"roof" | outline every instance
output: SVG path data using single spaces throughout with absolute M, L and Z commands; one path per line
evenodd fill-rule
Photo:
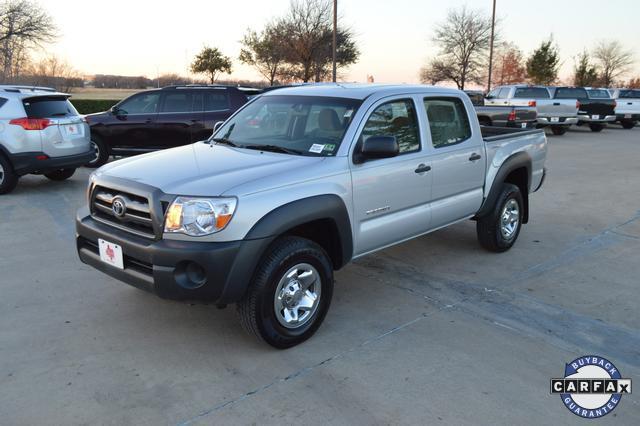
M 385 95 L 417 93 L 431 92 L 460 93 L 457 89 L 446 88 L 437 86 L 421 85 L 397 84 L 376 84 L 354 83 L 319 83 L 315 84 L 309 84 L 267 91 L 263 96 L 285 95 L 337 97 L 357 99 L 364 99 L 374 94 Z
M 0 96 L 10 96 L 12 93 L 15 97 L 22 98 L 26 98 L 34 96 L 63 96 L 70 97 L 71 95 L 64 93 L 56 91 L 56 89 L 48 87 L 31 86 L 19 85 L 0 85 Z

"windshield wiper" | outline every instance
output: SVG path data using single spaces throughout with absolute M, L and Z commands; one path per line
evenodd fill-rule
M 301 151 L 276 145 L 264 144 L 266 145 L 247 145 L 243 147 L 245 148 L 273 152 L 290 154 L 297 155 L 302 155 Z
M 209 140 L 218 144 L 222 144 L 227 145 L 233 147 L 238 147 L 238 145 L 226 138 L 213 138 Z

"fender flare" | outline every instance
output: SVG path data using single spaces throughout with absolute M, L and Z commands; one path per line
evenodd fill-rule
M 350 261 L 353 253 L 353 241 L 350 217 L 344 202 L 338 195 L 326 194 L 304 198 L 288 203 L 274 209 L 261 218 L 246 235 L 245 239 L 260 239 L 276 237 L 300 225 L 317 220 L 328 219 L 334 223 L 338 232 L 339 243 L 341 250 L 341 265 L 333 265 L 338 269 Z
M 529 214 L 528 199 L 532 178 L 532 160 L 528 153 L 522 151 L 512 155 L 505 160 L 496 174 L 491 186 L 489 193 L 475 217 L 482 217 L 489 213 L 493 208 L 499 195 L 502 185 L 505 181 L 508 175 L 515 170 L 524 167 L 527 171 L 527 192 L 522 194 L 524 204 L 523 223 L 527 223 Z

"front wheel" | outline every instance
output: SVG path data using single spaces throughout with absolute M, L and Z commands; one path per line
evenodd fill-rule
M 484 216 L 477 219 L 476 227 L 478 240 L 485 249 L 495 252 L 503 252 L 511 248 L 517 239 L 522 225 L 523 211 L 523 198 L 518 186 L 511 184 L 505 183 L 502 187 L 501 191 L 497 199 L 493 210 Z
M 63 169 L 43 174 L 49 179 L 55 181 L 62 181 L 67 179 L 73 176 L 75 172 L 76 168 L 71 168 L 67 169 Z
M 551 130 L 554 135 L 559 135 L 557 136 L 563 135 L 567 132 L 567 128 L 563 126 L 553 126 L 552 125 Z
M 599 124 L 595 123 L 596 124 L 589 124 L 591 131 L 595 132 L 599 132 L 603 130 L 604 129 L 604 125 L 603 124 Z
M 632 129 L 635 125 L 636 123 L 632 121 L 622 121 L 621 124 L 624 129 Z
M 248 332 L 257 336 L 273 347 L 283 349 L 294 346 L 306 340 L 314 334 L 321 324 L 329 308 L 333 291 L 333 270 L 331 262 L 322 247 L 307 239 L 296 237 L 284 237 L 275 241 L 259 264 L 245 296 L 236 306 L 243 326 Z

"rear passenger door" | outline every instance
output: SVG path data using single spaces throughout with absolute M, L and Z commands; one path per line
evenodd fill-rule
M 193 141 L 193 135 L 197 127 L 202 125 L 203 117 L 202 106 L 203 100 L 202 95 L 193 90 L 175 89 L 168 89 L 163 92 L 162 102 L 160 110 L 157 120 L 157 126 L 159 130 L 157 141 L 159 148 L 168 148 L 188 144 Z
M 475 214 L 480 207 L 483 199 L 483 189 L 486 165 L 484 143 L 478 129 L 472 129 L 468 111 L 473 111 L 472 106 L 456 96 L 436 96 L 422 98 L 424 110 L 428 123 L 433 153 L 431 157 L 433 179 L 431 209 L 431 228 L 437 228 Z
M 351 158 L 351 167 L 354 211 L 355 255 L 360 255 L 426 232 L 430 225 L 430 214 L 429 203 L 431 196 L 431 183 L 430 160 L 421 137 L 421 127 L 415 101 L 420 97 L 404 96 L 380 100 L 370 108 L 368 115 L 359 126 L 357 142 L 352 150 L 356 152 L 363 141 L 372 136 L 395 136 L 399 144 L 400 154 L 394 158 L 372 159 L 360 164 L 353 163 L 353 151 Z

